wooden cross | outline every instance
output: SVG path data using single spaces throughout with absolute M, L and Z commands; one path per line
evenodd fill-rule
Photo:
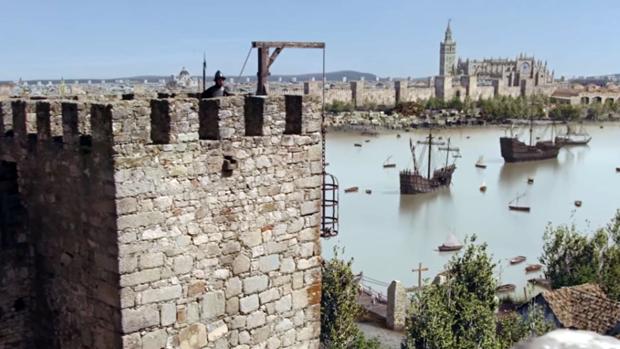
M 422 273 L 429 270 L 427 267 L 423 267 L 422 263 L 419 263 L 419 265 L 417 269 L 412 269 L 413 272 L 417 272 L 418 274 L 418 288 L 421 289 L 422 287 Z

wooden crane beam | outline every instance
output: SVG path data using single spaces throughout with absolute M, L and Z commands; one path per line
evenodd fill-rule
M 267 95 L 267 82 L 270 74 L 269 69 L 284 48 L 300 48 L 325 49 L 325 43 L 321 42 L 302 42 L 280 41 L 252 41 L 252 47 L 258 49 L 258 69 L 257 76 L 258 80 L 257 85 L 256 95 Z M 270 56 L 270 49 L 274 49 Z

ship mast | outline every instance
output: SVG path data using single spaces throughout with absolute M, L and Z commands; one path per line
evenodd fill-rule
M 447 146 L 446 157 L 446 163 L 445 167 L 448 167 L 449 163 L 450 146 L 450 138 L 448 138 Z
M 428 145 L 428 167 L 427 178 L 430 179 L 431 179 L 431 163 L 432 143 L 432 128 L 429 128 Z
M 532 142 L 533 128 L 533 114 L 530 118 L 530 122 L 529 135 L 529 145 L 532 146 Z
M 410 148 L 413 160 L 414 168 L 414 173 L 418 173 L 418 167 L 415 154 L 415 146 L 414 146 L 412 141 L 410 137 Z

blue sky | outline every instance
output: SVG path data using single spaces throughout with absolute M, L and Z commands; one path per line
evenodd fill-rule
M 327 45 L 327 71 L 350 69 L 374 73 L 383 76 L 428 76 L 438 73 L 438 49 L 448 18 L 452 18 L 454 36 L 458 43 L 457 52 L 460 57 L 513 57 L 520 52 L 526 52 L 548 61 L 558 76 L 620 73 L 620 0 L 575 1 L 571 0 L 435 0 L 308 0 L 217 1 L 107 0 L 4 0 L 0 15 L 0 47 L 0 80 L 67 78 L 106 78 L 152 74 L 165 75 L 178 72 L 185 65 L 192 74 L 200 74 L 202 54 L 206 50 L 209 72 L 220 69 L 230 76 L 238 75 L 252 40 L 302 40 L 325 41 Z M 321 67 L 321 55 L 317 50 L 290 50 L 283 51 L 272 69 L 272 73 L 295 74 L 318 72 Z M 244 73 L 256 73 L 256 58 L 253 54 Z

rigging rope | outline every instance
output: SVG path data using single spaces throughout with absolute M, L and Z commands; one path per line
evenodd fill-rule
M 326 54 L 325 47 L 323 47 L 322 52 L 322 85 L 321 83 L 322 90 L 321 99 L 322 97 L 321 112 L 321 126 L 322 148 L 322 166 L 323 182 L 326 173 L 325 166 L 326 139 L 325 113 L 325 85 L 326 77 L 325 68 Z
M 238 77 L 239 83 L 241 78 L 247 63 L 251 53 L 252 49 L 252 47 L 250 47 L 250 48 L 244 62 L 239 75 Z

